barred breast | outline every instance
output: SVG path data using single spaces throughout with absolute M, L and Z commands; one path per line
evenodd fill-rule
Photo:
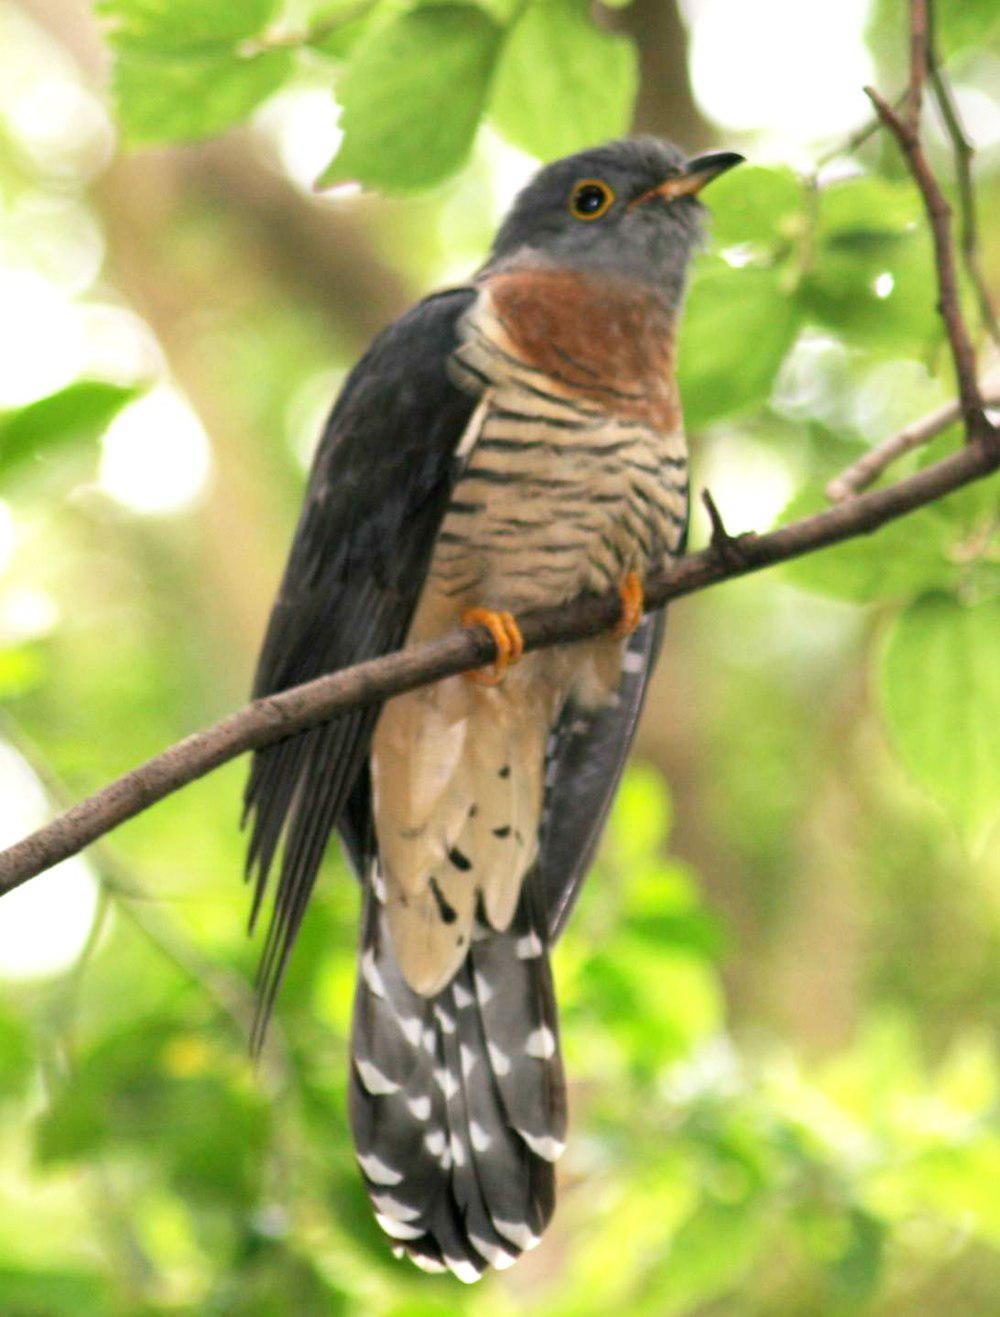
M 630 569 L 644 573 L 681 547 L 687 515 L 687 455 L 672 379 L 670 333 L 653 306 L 628 290 L 589 287 L 579 277 L 535 270 L 529 275 L 499 275 L 490 280 L 464 322 L 464 340 L 452 363 L 457 378 L 483 395 L 458 457 L 466 462 L 441 530 L 431 568 L 431 583 L 447 600 L 515 611 L 565 601 L 587 588 L 603 591 L 618 584 Z

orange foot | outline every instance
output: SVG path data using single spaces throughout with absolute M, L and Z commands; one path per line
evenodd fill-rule
M 493 686 L 501 682 L 509 666 L 520 661 L 524 651 L 524 641 L 519 627 L 513 615 L 505 611 L 499 612 L 484 608 L 470 608 L 461 615 L 461 624 L 466 627 L 481 625 L 489 632 L 496 646 L 496 657 L 492 666 L 464 674 L 468 679 L 482 685 Z
M 638 627 L 643 615 L 644 607 L 644 592 L 641 579 L 636 571 L 629 571 L 619 587 L 622 609 L 620 616 L 613 633 L 616 638 L 624 638 L 632 634 Z

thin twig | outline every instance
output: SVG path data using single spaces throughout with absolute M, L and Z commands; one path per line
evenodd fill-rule
M 953 92 L 940 66 L 933 44 L 929 52 L 930 77 L 944 126 L 952 145 L 958 186 L 960 229 L 959 244 L 967 274 L 976 296 L 981 322 L 996 345 L 1000 346 L 1000 325 L 993 302 L 979 259 L 978 217 L 972 178 L 972 163 L 976 151 L 964 127 Z
M 919 135 L 923 104 L 923 93 L 929 67 L 929 19 L 928 8 L 930 0 L 910 0 L 910 77 L 907 112 L 909 129 L 914 136 Z
M 76 805 L 0 855 L 0 893 L 8 891 L 83 848 L 168 795 L 248 750 L 258 749 L 322 723 L 335 716 L 491 662 L 496 657 L 494 642 L 484 627 L 456 630 L 437 640 L 375 659 L 255 701 L 219 722 L 188 737 Z M 648 610 L 719 583 L 875 530 L 880 526 L 1000 469 L 1000 435 L 980 411 L 973 415 L 972 441 L 958 452 L 893 485 L 863 495 L 769 533 L 741 538 L 739 562 L 725 563 L 713 547 L 688 556 L 646 581 L 645 597 Z M 617 590 L 601 596 L 585 595 L 563 607 L 538 610 L 519 619 L 527 651 L 586 638 L 613 629 L 622 608 Z
M 896 138 L 923 199 L 933 239 L 939 292 L 938 309 L 944 323 L 955 368 L 962 414 L 970 437 L 976 431 L 983 404 L 978 389 L 975 352 L 962 316 L 951 236 L 951 210 L 930 167 L 918 136 L 895 112 L 874 88 L 866 87 L 866 92 L 880 117 Z
M 278 25 L 258 36 L 245 40 L 238 49 L 239 57 L 250 59 L 271 51 L 289 49 L 293 50 L 320 43 L 334 32 L 360 17 L 373 8 L 376 0 L 360 0 L 360 2 L 316 23 L 307 29 L 288 29 Z
M 874 136 L 883 125 L 881 118 L 875 113 L 868 121 L 845 138 L 832 145 L 817 158 L 813 170 L 814 178 L 824 167 L 842 156 L 852 154 Z M 890 103 L 896 112 L 906 105 L 910 93 L 908 87 Z
M 710 546 L 725 565 L 738 567 L 743 561 L 743 543 L 754 534 L 751 532 L 736 536 L 731 535 L 725 525 L 720 512 L 709 490 L 704 488 L 701 496 L 710 520 L 711 528 Z
M 832 502 L 839 502 L 858 493 L 869 486 L 894 462 L 907 453 L 931 441 L 961 417 L 961 408 L 957 400 L 951 400 L 934 411 L 914 422 L 865 453 L 831 480 L 826 488 L 826 495 Z M 980 386 L 985 407 L 1000 406 L 1000 367 L 987 377 Z

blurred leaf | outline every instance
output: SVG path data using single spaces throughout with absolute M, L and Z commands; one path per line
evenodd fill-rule
M 0 477 L 7 479 L 15 469 L 29 460 L 47 455 L 56 448 L 90 441 L 98 437 L 121 408 L 135 397 L 139 390 L 105 382 L 81 380 L 56 393 L 15 411 L 0 415 Z
M 1000 805 L 1000 665 L 997 661 L 997 643 L 1000 636 L 1000 598 L 968 606 L 945 594 L 930 594 L 914 602 L 898 617 L 889 634 L 881 671 L 881 701 L 890 737 L 906 769 L 950 814 L 964 834 L 975 840 L 996 816 Z
M 74 1317 L 105 1317 L 115 1309 L 111 1307 L 111 1296 L 106 1280 L 90 1271 L 53 1270 L 42 1268 L 21 1270 L 0 1266 L 0 1307 L 6 1317 L 51 1317 L 72 1313 Z
M 471 5 L 443 4 L 411 11 L 369 33 L 356 47 L 336 90 L 343 109 L 344 140 L 340 150 L 319 181 L 324 187 L 353 179 L 389 191 L 405 191 L 435 185 L 459 168 L 468 156 L 482 113 L 502 31 L 482 10 Z
M 237 1269 L 224 1271 L 211 1303 L 202 1310 L 206 1317 L 286 1317 L 290 1313 L 334 1317 L 358 1311 L 356 1306 L 348 1302 L 347 1296 L 332 1277 L 326 1275 L 318 1260 L 304 1256 L 281 1242 L 263 1240 L 240 1264 Z
M 260 33 L 279 7 L 279 0 L 241 0 L 238 5 L 225 0 L 98 0 L 96 11 L 109 25 L 109 40 L 120 50 L 142 50 L 149 54 L 205 54 L 220 46 L 232 47 L 238 42 Z
M 706 195 L 711 213 L 710 232 L 716 246 L 727 247 L 745 243 L 770 244 L 782 238 L 786 240 L 804 223 L 804 186 L 791 169 L 743 165 L 737 169 L 721 176 Z
M 382 25 L 384 21 L 383 6 L 376 0 L 361 3 L 357 0 L 317 0 L 301 18 L 303 28 L 310 33 L 306 43 L 308 47 L 338 61 L 346 60 L 355 46 L 373 29 Z M 391 10 L 393 0 L 389 0 L 384 9 Z
M 38 685 L 45 673 L 45 666 L 41 652 L 37 645 L 22 644 L 17 646 L 0 649 L 0 700 L 8 700 L 19 696 Z
M 918 194 L 910 183 L 892 183 L 871 174 L 834 183 L 820 191 L 818 234 L 821 239 L 834 240 L 853 235 L 902 235 L 912 231 L 922 222 L 923 214 Z
M 631 38 L 598 29 L 591 20 L 587 6 L 578 0 L 541 0 L 526 7 L 505 42 L 496 73 L 489 109 L 490 116 L 504 136 L 516 145 L 546 160 L 587 147 L 626 132 L 631 121 L 638 80 L 637 52 Z
M 672 1240 L 669 1264 L 663 1268 L 662 1306 L 656 1309 L 662 1313 L 690 1313 L 738 1288 L 742 1279 L 754 1264 L 765 1242 L 764 1218 L 752 1201 L 732 1203 L 715 1201 L 709 1198 L 704 1201 L 676 1232 Z
M 751 267 L 736 269 L 722 263 L 705 262 L 695 274 L 679 339 L 679 381 L 687 426 L 694 431 L 718 419 L 765 404 L 778 370 L 795 337 L 799 315 L 794 301 L 784 292 L 776 271 Z
M 115 67 L 114 86 L 121 123 L 129 143 L 142 144 L 192 140 L 217 134 L 241 122 L 264 99 L 279 88 L 292 70 L 293 58 L 291 51 L 279 49 L 242 57 L 231 51 L 214 54 L 149 55 L 139 52 L 123 51 Z
M 612 816 L 612 831 L 616 853 L 628 869 L 636 860 L 654 855 L 664 848 L 672 822 L 670 797 L 661 774 L 648 765 L 632 763 L 625 774 L 614 804 Z
M 886 1224 L 882 1219 L 862 1209 L 852 1209 L 848 1217 L 849 1236 L 846 1248 L 830 1265 L 830 1273 L 840 1291 L 855 1301 L 869 1299 L 877 1290 L 884 1259 L 885 1246 L 888 1232 Z
M 1000 38 L 1000 12 L 994 0 L 935 0 L 933 14 L 940 55 L 947 60 L 964 50 L 975 49 L 984 50 L 995 49 Z M 876 0 L 868 20 L 867 37 L 885 76 L 896 82 L 905 75 L 909 54 L 906 36 L 908 6 L 905 0 Z
M 1000 43 L 1000 11 L 993 0 L 936 0 L 933 11 L 936 30 L 942 56 L 947 59 L 959 51 L 970 48 L 995 51 Z
M 815 592 L 858 603 L 911 598 L 928 590 L 950 586 L 958 571 L 950 555 L 955 535 L 934 509 L 925 509 L 891 522 L 874 532 L 809 554 L 785 564 L 781 570 L 795 585 Z M 796 496 L 785 510 L 781 521 L 789 523 L 830 507 L 821 491 L 811 487 Z
M 0 1098 L 14 1097 L 23 1092 L 34 1069 L 35 1063 L 31 1042 L 23 1024 L 15 1015 L 4 1008 L 0 1012 Z
M 41 1165 L 91 1158 L 98 1150 L 155 1148 L 155 1158 L 180 1191 L 191 1199 L 228 1201 L 248 1208 L 255 1200 L 263 1167 L 268 1112 L 263 1093 L 229 1075 L 217 1045 L 179 1029 L 162 1015 L 148 1022 L 134 1024 L 98 1042 L 82 1059 L 36 1122 L 36 1158 Z
M 575 1009 L 596 1020 L 624 1052 L 630 1071 L 640 1078 L 651 1078 L 721 1027 L 724 1006 L 716 974 L 699 953 L 648 942 L 623 933 L 615 938 L 614 952 L 599 951 L 588 958 L 584 975 L 586 989 Z
M 629 916 L 626 922 L 628 930 L 658 948 L 674 946 L 683 948 L 707 958 L 718 958 L 725 944 L 722 924 L 708 912 L 692 911 L 685 913 L 638 914 Z
M 134 143 L 151 143 L 193 139 L 218 133 L 242 121 L 257 104 L 280 86 L 292 69 L 292 52 L 285 49 L 253 49 L 252 38 L 259 36 L 278 10 L 278 0 L 250 0 L 236 5 L 219 0 L 101 0 L 98 11 L 110 26 L 109 42 L 118 54 L 112 79 L 125 138 Z
M 924 226 L 919 200 L 912 186 L 868 176 L 837 183 L 821 191 L 812 259 L 802 283 L 801 295 L 808 314 L 834 329 L 848 341 L 889 352 L 894 356 L 921 355 L 938 330 L 934 306 L 934 277 L 930 239 Z

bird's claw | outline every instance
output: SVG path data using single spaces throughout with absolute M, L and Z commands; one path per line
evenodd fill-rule
M 639 625 L 644 611 L 644 591 L 641 579 L 637 572 L 629 571 L 619 587 L 622 609 L 613 633 L 615 638 L 622 639 L 632 635 Z
M 482 685 L 493 686 L 501 683 L 508 667 L 520 661 L 524 651 L 524 643 L 521 631 L 513 615 L 506 611 L 496 611 L 479 607 L 467 609 L 461 616 L 462 626 L 483 626 L 490 634 L 496 647 L 496 656 L 490 668 L 479 669 L 465 674 L 468 679 Z

